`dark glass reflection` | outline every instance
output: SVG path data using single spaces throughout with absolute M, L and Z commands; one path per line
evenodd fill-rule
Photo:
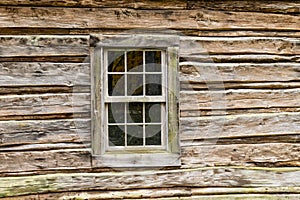
M 127 77 L 127 95 L 130 96 L 138 96 L 143 95 L 143 75 L 141 74 L 128 74 Z
M 124 72 L 125 70 L 125 56 L 124 51 L 108 51 L 108 72 Z
M 109 125 L 108 130 L 109 134 L 108 132 L 109 138 L 109 146 L 125 146 L 125 139 L 124 126 L 113 125 Z
M 160 123 L 161 121 L 161 104 L 159 103 L 145 103 L 145 122 L 148 123 Z
M 125 94 L 125 81 L 124 74 L 108 74 L 108 92 L 109 96 L 124 96 Z
M 146 126 L 145 131 L 146 129 L 146 145 L 161 145 L 161 126 L 159 125 L 150 125 Z
M 153 74 L 147 74 L 146 77 L 146 95 L 151 95 L 149 96 L 158 95 L 162 95 L 162 82 L 161 75 Z
M 146 51 L 145 54 L 145 66 L 146 72 L 161 72 L 161 51 Z
M 124 123 L 125 121 L 125 103 L 108 103 L 108 122 L 111 123 Z
M 142 146 L 143 144 L 143 127 L 142 127 L 135 125 L 128 125 L 127 128 L 127 145 L 130 146 Z
M 128 52 L 127 53 L 127 71 L 130 72 L 142 72 L 143 70 L 143 51 L 130 51 Z
M 129 103 L 127 109 L 127 122 L 130 123 L 143 123 L 143 103 L 133 102 L 131 103 Z

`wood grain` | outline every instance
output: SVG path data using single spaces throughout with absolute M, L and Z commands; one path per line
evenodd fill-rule
M 0 65 L 0 77 L 1 75 L 0 84 L 2 86 L 63 86 L 86 85 L 90 85 L 90 77 L 89 64 L 85 63 L 51 63 L 19 62 L 2 62 Z
M 108 9 L 92 8 L 94 9 L 84 8 L 79 9 L 77 8 L 45 8 L 23 7 L 12 7 L 6 8 L 0 7 L 1 19 L 0 27 L 21 28 L 29 27 L 42 28 L 108 28 L 113 29 L 122 27 L 124 29 L 143 28 L 184 29 L 215 30 L 235 29 L 270 30 L 299 30 L 299 16 L 278 14 L 235 12 L 228 13 L 220 11 L 200 10 L 156 10 L 154 13 L 153 10 L 112 9 Z
M 33 144 L 56 143 L 74 143 L 89 142 L 91 141 L 90 130 L 90 119 L 72 119 L 68 120 L 64 119 L 65 120 L 45 120 L 11 121 L 0 121 L 0 146 L 8 146 L 28 144 Z
M 1 105 L 0 116 L 26 115 L 39 115 L 52 114 L 75 113 L 85 113 L 83 112 L 90 113 L 90 94 L 83 94 L 77 93 L 79 94 L 43 94 L 21 95 L 16 95 L 0 96 L 0 103 Z
M 45 36 L 34 35 L 30 36 L 0 36 L 0 57 L 15 57 L 38 56 L 87 56 L 89 52 L 88 47 L 88 36 L 81 36 L 83 35 L 75 36 Z
M 298 168 L 260 168 L 228 167 L 212 167 L 210 168 L 202 168 L 175 170 L 145 171 L 135 171 L 96 173 L 71 173 L 67 174 L 63 173 L 57 174 L 32 176 L 16 177 L 6 177 L 0 178 L 0 192 L 3 197 L 29 194 L 70 191 L 86 190 L 92 186 L 92 190 L 119 190 L 130 189 L 179 187 L 179 186 L 192 187 L 279 187 L 283 186 L 288 187 L 299 187 L 299 180 L 300 173 Z
M 180 122 L 181 128 L 181 140 L 190 140 L 210 138 L 224 138 L 252 136 L 276 135 L 287 134 L 300 134 L 300 112 L 294 113 L 278 113 L 256 114 L 244 114 L 229 116 L 195 117 L 191 117 L 181 118 Z

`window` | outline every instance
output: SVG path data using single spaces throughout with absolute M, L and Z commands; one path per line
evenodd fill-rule
M 165 36 L 156 37 L 150 36 L 143 36 L 125 37 L 101 40 L 92 51 L 92 126 L 93 138 L 92 145 L 95 163 L 99 165 L 114 167 L 147 167 L 172 166 L 180 164 L 179 155 L 178 132 L 178 119 L 177 97 L 178 91 L 177 86 L 178 48 L 170 38 Z M 127 41 L 131 41 L 129 46 Z

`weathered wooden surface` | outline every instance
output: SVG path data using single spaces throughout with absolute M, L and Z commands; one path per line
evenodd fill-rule
M 300 113 L 288 113 L 276 113 L 248 114 L 228 116 L 223 116 L 191 117 L 181 118 L 180 124 L 181 138 L 183 140 L 189 140 L 210 138 L 233 137 L 258 136 L 272 135 L 283 134 L 300 134 Z
M 9 196 L 29 194 L 70 191 L 74 191 L 83 190 L 91 187 L 95 190 L 114 190 L 152 188 L 164 188 L 185 186 L 186 187 L 246 187 L 279 187 L 283 185 L 293 187 L 299 186 L 300 182 L 300 173 L 298 168 L 257 168 L 229 167 L 210 167 L 202 168 L 175 170 L 147 171 L 116 172 L 90 173 L 81 173 L 57 174 L 17 177 L 0 177 L 0 192 L 2 197 Z
M 73 143 L 90 142 L 90 119 L 65 119 L 61 120 L 46 120 L 6 121 L 0 121 L 0 146 L 8 146 L 17 145 L 32 144 L 55 143 Z
M 86 85 L 90 85 L 90 77 L 89 64 L 85 63 L 52 63 L 18 62 L 2 62 L 0 65 L 0 85 L 3 86 L 51 86 L 63 86 Z M 2 87 L 0 90 L 4 90 Z
M 113 29 L 122 27 L 123 29 L 142 28 L 163 28 L 184 29 L 217 30 L 231 29 L 229 28 L 240 29 L 273 30 L 299 30 L 299 16 L 295 15 L 275 14 L 260 13 L 254 12 L 249 13 L 245 12 L 234 12 L 228 13 L 220 11 L 200 10 L 157 10 L 154 12 L 151 10 L 113 9 L 104 9 L 96 8 L 92 9 L 86 8 L 71 8 L 67 9 L 63 8 L 47 8 L 39 7 L 35 8 L 27 7 L 10 7 L 8 8 L 0 8 L 0 13 L 2 13 L 0 27 L 20 27 L 62 28 L 97 28 L 97 27 Z

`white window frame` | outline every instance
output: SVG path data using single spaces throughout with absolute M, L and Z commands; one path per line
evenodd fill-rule
M 93 163 L 95 167 L 152 167 L 175 166 L 180 166 L 180 153 L 178 131 L 178 86 L 178 51 L 179 41 L 178 37 L 166 35 L 153 36 L 145 35 L 137 35 L 107 36 L 94 36 L 100 39 L 96 46 L 91 48 L 91 69 L 92 85 L 91 89 L 92 121 L 92 141 Z M 162 123 L 165 130 L 161 137 L 165 138 L 161 146 L 157 147 L 151 146 L 141 147 L 109 147 L 108 142 L 106 125 L 107 121 L 107 110 L 104 104 L 108 101 L 113 102 L 119 97 L 114 97 L 108 96 L 107 87 L 107 79 L 104 71 L 107 66 L 106 59 L 106 52 L 110 49 L 123 49 L 136 50 L 162 50 L 164 59 L 162 65 L 163 70 L 162 80 L 163 88 L 162 99 L 158 102 L 165 101 L 165 111 L 163 114 Z M 152 98 L 148 96 L 144 97 L 134 97 L 127 98 L 134 98 L 134 101 L 147 102 L 155 102 L 155 96 Z M 121 96 L 122 100 L 126 100 L 126 97 Z

